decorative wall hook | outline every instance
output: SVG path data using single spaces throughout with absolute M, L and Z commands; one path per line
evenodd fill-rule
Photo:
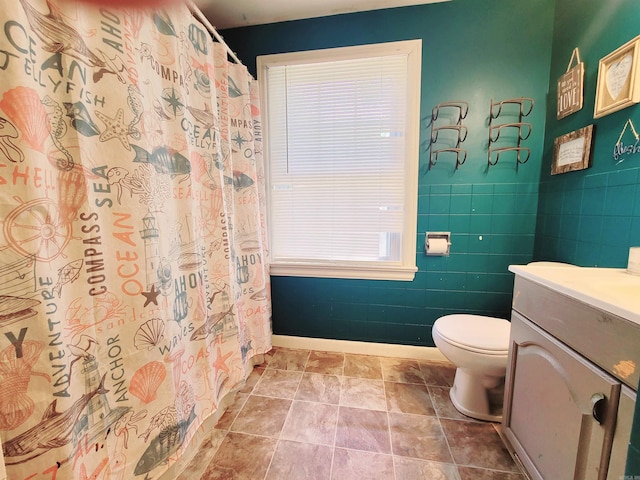
M 446 152 L 456 153 L 456 169 L 458 169 L 460 165 L 464 164 L 466 160 L 467 156 L 466 150 L 458 148 L 445 148 L 441 149 L 435 150 L 432 154 L 430 158 L 430 167 L 436 164 L 438 157 L 441 153 Z
M 444 102 L 437 105 L 432 109 L 432 117 L 431 115 L 432 122 L 435 122 L 438 118 L 441 109 L 446 108 L 451 108 L 458 109 L 457 120 L 458 118 L 457 124 L 460 124 L 461 120 L 465 119 L 467 116 L 469 107 L 467 102 L 463 101 L 452 101 L 450 102 Z
M 531 112 L 533 108 L 534 104 L 534 100 L 531 98 L 520 97 L 522 98 L 517 98 L 509 99 L 501 101 L 494 103 L 491 99 L 491 113 L 490 118 L 494 119 L 501 115 L 502 109 L 505 105 L 514 104 L 519 106 L 520 117 L 524 117 L 528 116 Z M 495 109 L 497 106 L 497 112 Z
M 436 127 L 432 128 L 431 137 L 431 143 L 436 143 L 438 139 L 438 135 L 441 130 L 456 130 L 458 133 L 457 139 L 457 143 L 464 142 L 467 136 L 468 132 L 467 127 L 462 125 L 444 125 L 446 126 Z
M 506 152 L 517 152 L 516 159 L 518 164 L 524 164 L 529 160 L 530 156 L 530 149 L 525 147 L 503 147 L 499 148 L 491 149 L 489 156 L 488 163 L 492 166 L 496 165 L 499 161 L 500 155 Z M 491 153 L 495 153 L 495 159 L 493 162 Z M 526 156 L 522 155 L 526 152 Z
M 530 135 L 532 131 L 532 123 L 516 122 L 513 123 L 509 123 L 501 124 L 496 126 L 492 126 L 490 132 L 490 137 L 492 142 L 497 142 L 499 139 L 502 130 L 506 128 L 512 128 L 516 129 L 519 140 L 526 140 Z M 493 139 L 493 130 L 498 132 Z

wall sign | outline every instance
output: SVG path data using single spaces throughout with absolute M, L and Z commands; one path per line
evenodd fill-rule
M 592 136 L 594 125 L 588 126 L 556 138 L 554 145 L 554 155 L 551 170 L 551 175 L 589 168 L 591 163 L 591 152 Z
M 628 119 L 623 128 L 613 150 L 613 158 L 617 163 L 621 163 L 629 155 L 640 153 L 640 138 L 631 119 Z M 634 138 L 634 143 L 624 145 L 623 138 L 628 127 Z
M 640 45 L 640 35 L 633 39 L 601 59 L 599 65 L 594 118 L 598 118 L 640 102 L 640 75 L 638 75 L 638 61 Z
M 584 63 L 580 61 L 580 57 L 578 47 L 574 49 L 565 74 L 558 79 L 557 90 L 557 119 L 561 119 L 580 110 L 583 105 L 583 91 Z M 571 67 L 575 59 L 576 65 Z

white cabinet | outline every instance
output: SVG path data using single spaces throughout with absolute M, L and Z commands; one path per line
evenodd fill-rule
M 625 478 L 625 468 L 627 453 L 629 445 L 636 401 L 636 392 L 626 386 L 623 385 L 618 409 L 616 427 L 609 465 L 608 479 L 615 480 L 620 480 Z
M 514 311 L 512 318 L 511 338 L 513 353 L 510 357 L 508 381 L 509 388 L 503 422 L 505 433 L 527 470 L 534 479 L 594 479 L 605 478 L 598 473 L 607 470 L 621 384 Z
M 637 342 L 640 330 L 638 326 L 530 281 L 516 276 L 512 316 L 511 341 L 507 371 L 503 418 L 503 432 L 514 451 L 533 480 L 619 480 L 623 477 L 636 397 L 632 375 L 615 366 L 639 361 L 636 342 L 635 357 L 629 357 L 624 345 L 630 340 Z M 616 344 L 614 336 L 624 332 L 627 338 Z M 576 346 L 589 345 L 588 351 L 580 351 Z

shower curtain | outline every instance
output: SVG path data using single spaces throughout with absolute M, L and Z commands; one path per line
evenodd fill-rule
M 271 350 L 270 299 L 266 260 L 264 184 L 258 87 L 244 66 L 228 62 L 226 46 L 212 41 L 207 30 L 184 5 L 150 11 L 99 8 L 66 1 L 22 0 L 3 3 L 0 43 L 0 440 L 9 479 L 156 479 L 186 455 L 191 439 L 219 412 L 224 399 L 241 386 L 253 367 L 252 358 Z

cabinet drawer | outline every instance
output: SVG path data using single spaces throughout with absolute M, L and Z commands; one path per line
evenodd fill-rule
M 640 328 L 628 320 L 579 302 L 569 297 L 524 278 L 516 276 L 514 286 L 513 309 L 532 321 L 551 335 L 580 353 L 625 384 L 635 390 L 640 380 Z

